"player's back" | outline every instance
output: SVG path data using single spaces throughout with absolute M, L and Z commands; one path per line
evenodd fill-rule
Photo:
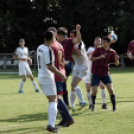
M 37 49 L 37 56 L 38 70 L 38 77 L 42 77 L 53 78 L 54 76 L 52 72 L 47 68 L 47 65 L 55 63 L 54 62 L 54 56 L 52 51 L 50 47 L 46 45 L 42 44 L 44 45 L 40 45 Z
M 80 69 L 78 70 L 87 69 L 89 68 L 89 63 L 87 55 L 85 48 L 85 46 L 83 42 L 82 42 L 81 46 L 81 50 L 82 52 L 81 56 L 76 54 L 74 51 L 72 56 L 75 62 L 74 70 Z M 76 44 L 75 47 L 78 47 L 79 44 Z

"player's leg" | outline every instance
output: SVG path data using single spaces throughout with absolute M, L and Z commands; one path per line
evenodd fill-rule
M 20 94 L 25 93 L 23 91 L 23 87 L 26 80 L 26 76 L 24 75 L 22 75 L 22 81 L 21 81 L 18 93 Z
M 69 107 L 69 103 L 68 94 L 67 85 L 65 81 L 63 84 L 63 99 L 66 105 Z M 66 68 L 65 66 L 66 72 L 66 76 L 69 77 L 70 73 L 71 75 L 72 69 L 72 63 L 70 63 L 66 64 Z
M 29 77 L 31 80 L 34 87 L 36 93 L 40 92 L 39 91 L 36 83 L 34 80 L 34 76 L 33 78 L 32 72 L 28 64 L 26 67 L 26 73 Z
M 112 81 L 110 76 L 104 76 L 102 80 L 101 78 L 102 81 L 106 86 L 110 95 L 111 100 L 113 107 L 113 111 L 117 110 L 116 109 L 116 104 L 115 95 L 114 94 Z
M 99 85 L 101 90 L 101 91 L 102 105 L 102 109 L 108 109 L 106 103 L 106 91 L 105 86 L 101 81 Z
M 93 75 L 91 80 L 92 90 L 92 103 L 93 103 L 90 109 L 92 110 L 90 111 L 94 111 L 95 107 L 95 103 L 96 97 L 97 92 L 100 81 L 101 77 L 100 79 L 100 76 Z
M 58 131 L 56 127 L 55 128 L 55 124 L 57 113 L 57 98 L 56 87 L 54 81 L 53 82 L 50 78 L 49 83 L 44 81 L 43 84 L 41 84 L 39 83 L 41 89 L 43 94 L 47 96 L 45 97 L 47 97 L 49 102 L 48 117 L 48 123 L 47 130 L 52 132 L 56 132 Z
M 29 77 L 34 87 L 36 93 L 37 91 L 37 93 L 40 92 L 38 89 L 36 82 L 35 83 L 34 78 L 32 74 L 30 74 Z

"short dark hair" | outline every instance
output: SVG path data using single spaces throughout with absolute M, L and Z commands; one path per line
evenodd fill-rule
M 73 30 L 69 33 L 73 33 L 75 36 L 75 38 L 77 34 L 76 30 Z
M 57 31 L 57 34 L 67 36 L 68 35 L 68 31 L 67 28 L 63 27 L 59 27 Z
M 97 39 L 101 39 L 101 37 L 96 37 L 95 40 Z
M 112 40 L 108 37 L 106 36 L 102 38 L 102 40 L 106 40 L 109 44 L 111 41 Z
M 22 38 L 20 38 L 19 41 L 20 43 L 23 39 L 24 42 L 26 40 Z
M 57 29 L 54 27 L 50 27 L 46 30 L 51 31 L 55 33 L 57 33 Z
M 48 41 L 53 40 L 51 39 L 55 36 L 54 35 L 52 31 L 47 31 L 44 33 L 44 37 L 46 41 Z

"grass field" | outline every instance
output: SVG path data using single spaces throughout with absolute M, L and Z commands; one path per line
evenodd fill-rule
M 119 68 L 111 68 L 111 75 L 114 85 L 114 90 L 116 95 L 117 105 L 117 112 L 112 112 L 112 107 L 110 101 L 108 93 L 107 96 L 107 104 L 109 108 L 108 110 L 101 110 L 101 104 L 100 89 L 97 96 L 96 104 L 96 108 L 94 113 L 89 110 L 88 107 L 74 113 L 71 112 L 71 114 L 75 120 L 76 123 L 68 128 L 60 128 L 60 133 L 63 134 L 134 134 L 134 68 L 126 68 L 124 71 Z M 29 79 L 26 82 L 24 86 L 24 94 L 18 94 L 18 90 L 21 78 L 17 74 L 13 75 L 0 75 L 0 134 L 46 134 L 50 133 L 44 129 L 47 124 L 47 113 L 48 103 L 46 98 L 40 93 L 35 93 L 32 85 Z M 85 87 L 83 81 L 80 85 L 83 92 L 84 98 L 87 102 L 86 96 L 86 92 Z M 71 77 L 69 77 L 68 82 L 68 90 L 70 90 Z M 56 123 L 58 123 L 61 119 L 60 115 L 58 114 Z M 34 73 L 35 79 L 37 82 L 37 73 Z M 78 107 L 78 98 L 76 101 L 76 107 Z

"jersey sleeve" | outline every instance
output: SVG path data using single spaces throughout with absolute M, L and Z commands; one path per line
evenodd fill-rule
M 92 56 L 92 57 L 96 57 L 100 56 L 100 49 L 98 48 L 96 48 L 93 53 Z
M 132 43 L 133 42 L 130 42 L 128 47 L 128 51 L 132 51 L 133 50 Z
M 89 47 L 87 51 L 87 53 L 93 52 L 94 50 L 94 48 L 90 47 Z
M 49 49 L 47 49 L 44 53 L 44 57 L 46 65 L 52 64 L 52 51 Z
M 18 48 L 16 48 L 14 52 L 14 55 L 18 56 Z

